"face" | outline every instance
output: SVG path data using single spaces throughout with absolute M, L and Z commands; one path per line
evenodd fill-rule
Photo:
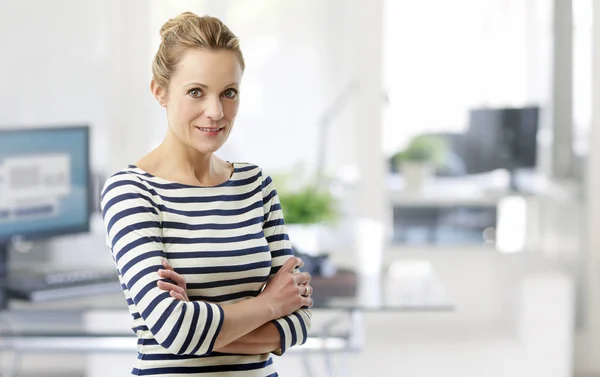
M 236 55 L 229 51 L 210 51 L 199 49 L 188 49 L 184 54 L 171 79 L 167 91 L 153 84 L 153 91 L 158 100 L 166 107 L 169 126 L 171 131 L 185 144 L 202 153 L 212 153 L 219 149 L 226 141 L 230 133 L 237 115 L 239 104 L 239 88 L 242 75 L 242 68 Z

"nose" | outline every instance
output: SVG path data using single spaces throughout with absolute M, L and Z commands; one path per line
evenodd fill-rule
M 223 107 L 220 98 L 217 96 L 216 98 L 212 97 L 207 98 L 206 102 L 206 106 L 205 113 L 208 118 L 215 120 L 220 120 L 223 116 Z

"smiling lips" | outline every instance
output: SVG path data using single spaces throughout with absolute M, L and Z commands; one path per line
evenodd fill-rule
M 196 126 L 195 128 L 200 131 L 204 134 L 210 136 L 214 136 L 219 135 L 224 128 L 225 127 L 198 127 Z

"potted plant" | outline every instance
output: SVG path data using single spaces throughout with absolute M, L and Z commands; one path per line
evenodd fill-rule
M 405 189 L 408 191 L 419 191 L 423 186 L 426 180 L 433 175 L 435 169 L 443 164 L 447 149 L 445 142 L 440 137 L 428 135 L 418 135 L 410 141 L 406 148 L 396 153 L 393 157 L 396 167 L 405 180 Z
M 315 256 L 323 253 L 319 240 L 319 235 L 325 225 L 334 221 L 337 217 L 337 208 L 336 201 L 328 190 L 314 185 L 309 185 L 293 190 L 280 189 L 279 196 L 281 205 L 285 220 L 287 230 L 293 246 L 297 250 L 302 253 Z

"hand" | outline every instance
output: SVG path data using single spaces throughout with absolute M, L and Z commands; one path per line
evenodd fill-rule
M 166 278 L 172 280 L 175 284 L 167 282 L 161 281 L 157 282 L 158 287 L 163 290 L 168 291 L 173 298 L 177 300 L 188 302 L 190 301 L 187 295 L 187 291 L 186 282 L 183 276 L 174 271 L 173 267 L 169 263 L 167 259 L 163 259 L 163 265 L 165 269 L 158 270 L 159 277 Z
M 304 263 L 299 258 L 290 257 L 280 269 L 272 278 L 258 297 L 264 300 L 271 307 L 274 320 L 290 314 L 303 307 L 311 307 L 313 303 L 311 296 L 312 292 L 309 283 L 311 279 L 310 273 L 302 272 L 296 273 L 293 271 Z M 308 292 L 308 297 L 303 295 Z
M 302 296 L 305 297 L 311 297 L 313 292 L 313 289 L 311 285 L 310 284 L 311 279 L 309 274 L 309 281 L 308 281 L 305 283 L 300 283 L 299 286 L 301 287 L 305 287 L 303 293 L 302 291 Z M 297 267 L 300 268 L 304 266 L 304 262 L 300 259 L 300 265 Z M 312 307 L 312 302 L 311 305 Z

